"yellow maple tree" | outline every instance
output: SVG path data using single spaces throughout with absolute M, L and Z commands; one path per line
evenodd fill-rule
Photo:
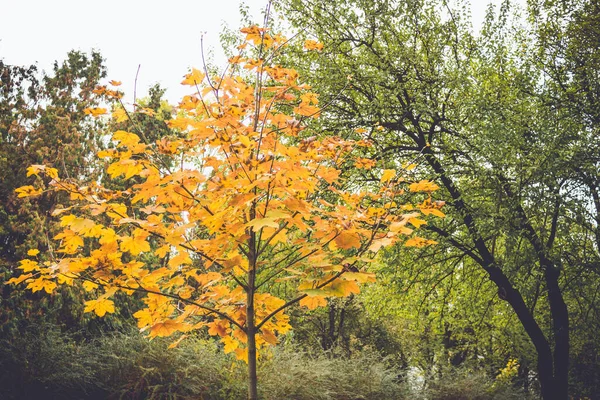
M 182 81 L 193 93 L 183 98 L 170 125 L 178 135 L 147 144 L 143 132 L 116 131 L 112 137 L 116 147 L 98 154 L 109 162 L 107 175 L 130 182 L 125 190 L 113 190 L 94 182 L 81 183 L 58 177 L 54 168 L 33 165 L 29 173 L 46 179 L 36 179 L 36 187 L 29 185 L 17 190 L 20 196 L 34 196 L 46 191 L 70 192 L 71 206 L 54 210 L 64 230 L 54 238 L 59 243 L 51 261 L 39 262 L 35 251 L 21 265 L 22 275 L 8 281 L 14 284 L 25 282 L 31 290 L 53 291 L 57 285 L 80 281 L 90 296 L 84 310 L 102 316 L 115 310 L 112 297 L 119 292 L 142 294 L 145 307 L 135 314 L 139 327 L 152 337 L 203 329 L 222 340 L 224 349 L 249 363 L 249 398 L 255 399 L 257 348 L 278 342 L 278 337 L 291 330 L 285 309 L 295 304 L 310 309 L 326 305 L 328 297 L 341 297 L 360 292 L 359 285 L 376 279 L 367 269 L 378 249 L 401 242 L 420 247 L 434 242 L 414 237 L 405 242 L 406 237 L 426 221 L 418 218 L 422 214 L 444 215 L 428 196 L 438 187 L 426 181 L 411 184 L 396 177 L 396 170 L 378 168 L 376 162 L 355 156 L 356 149 L 372 145 L 366 140 L 351 141 L 337 137 L 312 135 L 304 128 L 306 119 L 319 117 L 319 98 L 300 82 L 296 71 L 276 65 L 276 56 L 286 44 L 286 39 L 255 26 L 241 30 L 247 37 L 239 55 L 230 59 L 229 74 L 210 78 L 195 68 Z M 364 168 L 380 175 L 379 188 L 346 187 L 342 168 Z M 421 205 L 407 206 L 405 195 L 424 190 L 426 199 Z M 322 45 L 309 42 L 308 49 L 322 49 Z M 277 296 L 285 286 L 288 297 Z

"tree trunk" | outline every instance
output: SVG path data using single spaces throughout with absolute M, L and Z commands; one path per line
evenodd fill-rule
M 254 307 L 254 295 L 253 290 L 249 288 L 247 295 L 247 307 L 246 311 L 247 325 L 247 333 L 248 367 L 248 400 L 258 400 L 257 383 L 257 362 L 256 337 Z
M 257 252 L 257 246 L 256 233 L 249 229 L 249 254 L 248 258 L 249 264 L 247 279 L 248 279 L 246 290 L 247 297 L 246 304 L 246 327 L 248 359 L 248 400 L 258 400 L 257 381 L 257 360 L 256 337 L 256 327 L 254 301 L 254 297 L 256 290 Z M 256 204 L 254 203 L 251 209 L 250 214 L 251 219 L 256 218 Z
M 480 235 L 474 223 L 474 218 L 463 201 L 462 194 L 450 178 L 430 147 L 426 146 L 423 134 L 416 142 L 421 147 L 424 155 L 429 164 L 438 175 L 442 183 L 453 199 L 453 206 L 462 218 L 474 243 L 477 255 L 471 252 L 471 256 L 479 263 L 488 274 L 490 279 L 498 288 L 498 296 L 509 303 L 535 347 L 538 360 L 537 364 L 538 378 L 541 388 L 543 400 L 568 400 L 569 325 L 568 312 L 558 283 L 559 271 L 547 256 L 541 242 L 535 231 L 529 222 L 523 209 L 517 204 L 517 210 L 528 239 L 534 247 L 540 260 L 540 265 L 544 270 L 550 306 L 554 337 L 554 354 L 548 340 L 526 304 L 519 290 L 515 288 L 502 270 L 496 264 L 494 256 L 489 250 L 485 242 Z M 505 185 L 508 196 L 513 197 L 509 187 Z
M 568 310 L 563 298 L 558 282 L 559 270 L 553 265 L 548 265 L 545 272 L 552 318 L 554 341 L 554 384 L 553 397 L 548 397 L 553 399 L 568 400 L 568 377 L 569 355 L 569 325 Z

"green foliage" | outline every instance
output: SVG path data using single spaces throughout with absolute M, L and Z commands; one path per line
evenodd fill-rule
M 0 343 L 0 384 L 3 389 L 3 398 L 10 399 L 34 398 L 61 399 L 92 398 L 155 399 L 209 399 L 238 400 L 246 395 L 246 374 L 244 366 L 222 352 L 214 341 L 200 338 L 188 338 L 173 349 L 166 350 L 167 341 L 159 339 L 149 341 L 138 333 L 105 335 L 89 341 L 77 341 L 73 335 L 66 335 L 48 325 L 32 325 L 18 338 Z M 259 378 L 261 382 L 261 398 L 266 400 L 285 399 L 309 400 L 394 399 L 408 398 L 406 388 L 397 382 L 395 372 L 375 353 L 364 353 L 349 359 L 334 359 L 324 356 L 310 356 L 293 346 L 282 346 L 267 354 L 259 365 Z
M 484 373 L 461 370 L 456 370 L 451 373 L 446 375 L 443 379 L 433 382 L 430 387 L 423 394 L 425 398 L 432 400 L 523 400 L 533 398 L 522 391 L 513 387 L 509 384 L 498 384 L 492 380 Z
M 597 125 L 588 123 L 597 103 L 597 31 L 595 21 L 598 1 L 536 2 L 540 29 L 517 23 L 517 9 L 506 1 L 495 14 L 491 7 L 480 36 L 473 34 L 463 2 L 450 3 L 436 0 L 392 1 L 284 1 L 279 3 L 300 37 L 324 42 L 323 51 L 307 59 L 298 45 L 297 56 L 290 59 L 315 88 L 327 97 L 320 130 L 337 133 L 351 127 L 377 144 L 364 156 L 382 161 L 399 170 L 413 163 L 412 175 L 433 180 L 444 187 L 437 195 L 447 201 L 446 218 L 426 225 L 429 231 L 438 235 L 440 245 L 417 254 L 387 257 L 381 269 L 383 286 L 370 305 L 383 311 L 380 315 L 403 321 L 412 337 L 411 362 L 430 368 L 464 360 L 497 366 L 514 355 L 528 365 L 537 362 L 538 378 L 546 395 L 567 398 L 567 368 L 570 345 L 588 336 L 568 326 L 594 324 L 598 317 L 591 312 L 597 308 L 598 273 L 599 201 Z M 369 184 L 369 173 L 356 175 L 357 184 Z
M 57 233 L 57 225 L 51 216 L 52 210 L 69 199 L 64 196 L 45 194 L 35 199 L 19 200 L 14 189 L 34 180 L 27 176 L 27 168 L 33 164 L 46 164 L 56 168 L 64 177 L 92 179 L 98 171 L 92 157 L 99 148 L 103 133 L 103 124 L 85 113 L 85 108 L 97 106 L 108 100 L 94 92 L 96 85 L 107 74 L 99 53 L 86 54 L 74 51 L 69 53 L 63 63 L 55 62 L 51 73 L 38 73 L 36 66 L 24 67 L 7 65 L 0 59 L 0 74 L 2 82 L 0 89 L 0 305 L 0 329 L 3 333 L 17 329 L 25 319 L 32 318 L 77 326 L 82 322 L 81 310 L 78 306 L 81 295 L 77 290 L 63 290 L 59 296 L 31 303 L 30 300 L 39 300 L 40 296 L 28 295 L 3 284 L 13 274 L 17 261 L 33 248 L 52 253 L 51 238 Z

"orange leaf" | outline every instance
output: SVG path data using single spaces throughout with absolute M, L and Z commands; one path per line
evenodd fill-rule
M 344 249 L 359 248 L 361 245 L 360 237 L 357 233 L 349 231 L 342 231 L 334 240 L 338 248 Z
M 275 345 L 278 343 L 278 340 L 274 333 L 268 329 L 264 328 L 261 329 L 262 337 L 268 344 Z
M 223 337 L 227 335 L 227 328 L 223 322 L 219 320 L 216 320 L 208 324 L 209 328 L 208 333 L 213 336 L 218 336 L 216 335 Z
M 185 79 L 180 83 L 183 85 L 193 86 L 200 85 L 202 81 L 203 81 L 205 76 L 200 70 L 193 68 L 192 67 L 192 72 L 189 73 L 184 76 Z
M 164 320 L 166 321 L 155 323 L 150 329 L 150 337 L 165 337 L 169 336 L 178 331 L 184 330 L 187 326 L 185 324 L 181 323 L 171 320 Z
M 325 297 L 319 296 L 307 296 L 300 300 L 299 305 L 308 308 L 309 310 L 313 310 L 317 308 L 318 307 L 323 307 L 327 306 L 327 301 Z

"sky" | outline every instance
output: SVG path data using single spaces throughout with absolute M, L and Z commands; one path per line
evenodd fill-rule
M 219 43 L 219 35 L 224 25 L 234 28 L 240 27 L 239 0 L 178 0 L 160 1 L 138 0 L 104 0 L 96 2 L 77 0 L 0 0 L 0 57 L 6 64 L 27 65 L 37 63 L 40 69 L 50 71 L 54 60 L 64 58 L 71 49 L 89 52 L 93 49 L 98 50 L 105 59 L 108 70 L 108 78 L 124 82 L 120 89 L 126 93 L 126 100 L 131 101 L 137 69 L 140 65 L 137 87 L 138 97 L 144 96 L 153 84 L 160 83 L 163 88 L 167 88 L 167 99 L 174 104 L 187 91 L 179 83 L 190 67 L 200 68 L 203 64 L 200 41 L 203 34 L 205 50 L 213 51 L 213 58 L 217 65 L 224 65 L 226 61 Z M 477 30 L 483 18 L 489 0 L 471 0 L 474 26 Z M 244 0 L 254 21 L 262 21 L 261 11 L 265 8 L 267 0 Z

